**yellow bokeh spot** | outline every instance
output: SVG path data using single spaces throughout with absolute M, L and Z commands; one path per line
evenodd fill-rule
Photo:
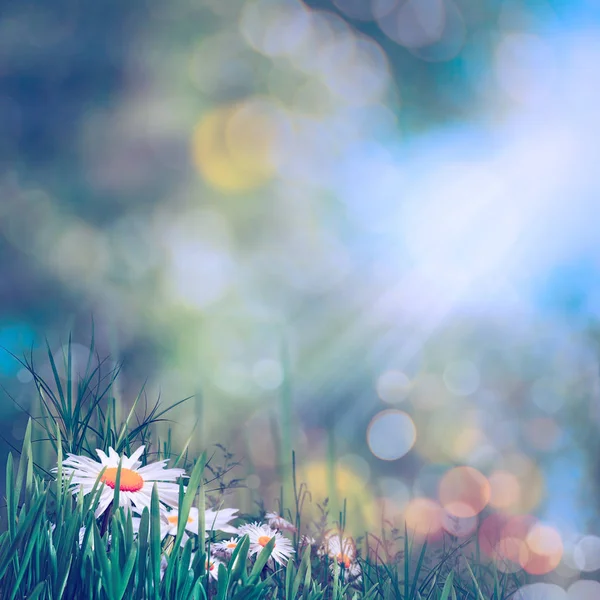
M 422 497 L 417 497 L 410 501 L 405 510 L 404 517 L 407 529 L 417 537 L 422 538 L 434 537 L 439 533 L 442 528 L 442 508 L 438 503 L 430 499 Z
M 204 114 L 195 128 L 192 139 L 192 156 L 194 164 L 207 183 L 219 191 L 233 193 L 251 190 L 267 182 L 274 174 L 278 148 L 285 122 L 282 112 L 266 100 L 251 99 L 240 103 L 216 108 Z
M 545 484 L 543 475 L 540 469 L 534 461 L 523 454 L 511 453 L 503 457 L 497 466 L 499 471 L 510 474 L 514 477 L 511 487 L 513 491 L 505 490 L 505 496 L 512 495 L 512 501 L 508 503 L 508 498 L 504 498 L 506 504 L 501 507 L 505 512 L 514 513 L 529 513 L 538 507 L 545 494 Z M 495 482 L 496 503 L 498 497 L 497 482 Z M 518 488 L 518 494 L 514 493 Z
M 329 498 L 332 519 L 337 519 L 339 511 L 346 499 L 346 520 L 345 535 L 357 536 L 363 535 L 365 530 L 375 531 L 381 527 L 380 516 L 374 495 L 369 489 L 365 480 L 359 474 L 338 462 L 332 469 L 326 462 L 313 462 L 298 470 L 298 483 L 305 482 L 312 497 L 312 502 L 305 505 L 305 514 L 302 518 L 318 519 L 320 515 L 316 504 L 321 504 L 325 498 Z M 336 507 L 330 504 L 335 501 Z

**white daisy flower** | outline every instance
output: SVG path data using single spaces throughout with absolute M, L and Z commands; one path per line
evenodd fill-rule
M 275 545 L 271 554 L 271 558 L 279 564 L 285 564 L 293 553 L 295 552 L 291 542 L 280 533 L 267 525 L 256 523 L 251 523 L 243 526 L 239 528 L 239 535 L 249 535 L 250 549 L 250 555 L 257 554 L 269 543 L 272 538 L 275 538 Z
M 210 577 L 212 577 L 214 580 L 218 580 L 218 575 L 219 565 L 223 563 L 217 557 L 211 556 L 209 560 L 207 557 L 205 568 L 208 572 Z
M 224 557 L 230 557 L 239 543 L 239 538 L 231 538 L 231 539 L 218 542 L 211 544 L 211 548 L 215 553 Z
M 119 461 L 121 461 L 119 504 L 127 510 L 134 510 L 141 513 L 144 507 L 150 508 L 152 488 L 155 482 L 157 484 L 160 502 L 168 506 L 177 507 L 179 500 L 179 485 L 175 481 L 180 477 L 185 475 L 184 469 L 164 469 L 168 460 L 159 461 L 142 467 L 139 458 L 145 449 L 143 445 L 129 457 L 119 455 L 110 447 L 108 457 L 102 450 L 96 449 L 100 462 L 91 459 L 87 457 L 71 454 L 63 462 L 62 474 L 65 481 L 71 480 L 74 495 L 81 489 L 84 495 L 91 493 L 103 467 L 105 471 L 100 479 L 101 495 L 98 507 L 95 513 L 96 518 L 102 515 L 108 508 L 113 500 Z
M 340 571 L 340 575 L 344 577 L 347 582 L 359 583 L 362 579 L 362 571 L 359 563 L 355 561 L 350 563 L 346 567 L 346 564 L 343 564 L 343 568 L 341 563 L 334 561 L 328 566 L 332 574 L 339 570 Z
M 271 528 L 276 529 L 281 531 L 285 531 L 296 532 L 297 530 L 295 526 L 291 523 L 278 514 L 274 512 L 266 512 L 265 518 L 268 524 Z
M 213 579 L 218 580 L 218 566 L 223 563 L 217 557 L 211 556 L 209 561 L 208 557 L 205 564 L 205 569 Z M 168 561 L 164 554 L 161 558 L 160 571 L 160 578 L 163 578 L 168 566 Z M 190 557 L 190 569 L 191 569 L 196 553 L 192 553 Z
M 300 549 L 304 550 L 307 546 L 313 546 L 317 543 L 316 542 L 315 538 L 304 534 L 300 536 L 299 545 Z
M 205 526 L 208 537 L 208 531 L 221 531 L 227 533 L 238 534 L 238 528 L 232 525 L 230 522 L 239 516 L 235 513 L 238 513 L 239 509 L 222 508 L 215 510 L 209 509 L 205 510 Z
M 219 565 L 224 563 L 216 557 L 211 555 L 210 558 L 206 558 L 205 566 L 205 570 L 208 572 L 209 576 L 215 580 L 218 580 L 218 575 Z M 191 554 L 190 561 L 190 570 L 194 561 L 196 553 L 195 552 Z
M 176 536 L 177 534 L 179 519 L 179 512 L 176 508 L 167 512 L 161 513 L 161 539 L 164 539 L 167 535 Z M 198 530 L 198 509 L 191 506 L 185 526 L 185 530 L 197 534 Z M 184 532 L 182 539 L 182 545 L 185 545 L 189 536 Z
M 356 561 L 351 564 L 348 570 L 348 575 L 349 579 L 354 581 L 356 583 L 362 582 L 362 570 L 360 564 Z
M 217 512 L 209 509 L 205 511 L 205 525 L 207 529 L 222 531 L 233 533 L 237 533 L 237 528 L 230 525 L 230 521 L 236 517 L 237 509 L 222 509 Z M 161 513 L 160 527 L 161 529 L 161 539 L 164 539 L 168 534 L 176 538 L 179 519 L 179 511 L 175 508 Z M 197 534 L 198 530 L 199 512 L 196 507 L 191 507 L 189 512 L 185 530 L 193 534 Z M 133 517 L 133 529 L 137 534 L 141 522 L 141 518 Z M 188 534 L 184 532 L 181 543 L 183 547 L 189 538 Z M 204 537 L 208 537 L 208 532 L 206 532 Z
M 339 531 L 334 531 L 327 534 L 323 541 L 322 549 L 330 558 L 347 569 L 349 569 L 356 557 L 356 547 L 352 537 L 344 537 Z

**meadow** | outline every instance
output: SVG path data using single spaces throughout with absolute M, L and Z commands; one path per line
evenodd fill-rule
M 305 482 L 299 481 L 293 458 L 292 483 L 294 494 L 292 506 L 278 505 L 277 511 L 243 514 L 235 507 L 223 505 L 224 491 L 241 481 L 226 479 L 227 470 L 210 464 L 216 455 L 191 456 L 188 442 L 175 449 L 169 429 L 165 440 L 156 435 L 157 427 L 178 404 L 143 406 L 140 392 L 127 415 L 120 419 L 111 389 L 118 376 L 118 368 L 102 374 L 102 360 L 78 376 L 74 375 L 69 342 L 64 365 L 57 365 L 50 349 L 47 356 L 54 378 L 45 381 L 31 359 L 14 357 L 30 372 L 36 384 L 39 415 L 29 420 L 21 448 L 10 455 L 6 466 L 6 503 L 2 515 L 0 541 L 0 599 L 195 599 L 388 600 L 490 600 L 551 598 L 554 587 L 522 569 L 507 545 L 490 559 L 482 550 L 481 530 L 463 537 L 446 531 L 442 537 L 416 535 L 405 522 L 403 530 L 391 527 L 354 538 L 346 532 L 345 500 L 339 512 L 332 511 L 327 499 L 319 508 L 319 520 L 305 520 L 303 507 L 310 498 Z M 45 470 L 35 458 L 54 456 L 56 466 Z M 66 383 L 58 374 L 64 368 Z

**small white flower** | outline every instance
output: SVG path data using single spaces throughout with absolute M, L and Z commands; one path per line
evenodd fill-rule
M 175 537 L 177 533 L 179 521 L 179 512 L 176 508 L 167 512 L 161 513 L 161 539 L 164 539 L 168 535 Z M 198 529 L 198 509 L 194 507 L 191 507 L 188 516 L 185 526 L 185 530 L 197 535 Z M 181 544 L 184 545 L 190 537 L 184 531 Z
M 219 565 L 223 563 L 215 556 L 211 556 L 206 558 L 205 566 L 205 570 L 208 572 L 209 576 L 215 580 L 218 580 L 218 575 Z M 190 559 L 190 569 L 194 561 L 196 553 L 192 553 Z
M 239 528 L 239 534 L 243 536 L 247 534 L 249 536 L 250 548 L 250 555 L 257 554 L 269 543 L 272 538 L 275 538 L 275 545 L 271 554 L 271 558 L 279 564 L 285 564 L 294 552 L 291 542 L 280 533 L 267 525 L 256 523 L 252 523 L 243 526 Z
M 239 541 L 239 538 L 231 538 L 231 539 L 223 541 L 218 542 L 211 544 L 211 548 L 215 553 L 225 557 L 231 556 L 233 552 L 238 545 Z
M 232 521 L 239 516 L 236 514 L 240 509 L 222 508 L 215 510 L 209 509 L 205 510 L 205 525 L 207 536 L 209 531 L 221 531 L 227 533 L 238 533 L 238 528 L 230 524 Z
M 219 565 L 223 563 L 217 557 L 211 556 L 209 560 L 207 557 L 205 568 L 208 572 L 210 577 L 212 577 L 214 580 L 218 580 L 218 575 Z
M 327 533 L 323 541 L 321 553 L 326 554 L 334 561 L 348 569 L 354 561 L 356 557 L 356 547 L 352 538 L 344 536 L 338 531 L 335 530 Z
M 342 564 L 338 562 L 334 561 L 328 566 L 332 574 L 335 574 L 336 570 L 340 572 L 340 576 L 344 577 L 347 582 L 359 583 L 362 579 L 362 571 L 359 563 L 355 561 L 350 563 L 346 567 L 346 564 Z
M 296 532 L 297 530 L 295 526 L 291 523 L 278 514 L 274 512 L 266 512 L 265 518 L 268 524 L 271 528 L 276 529 L 281 531 L 285 531 Z
M 310 536 L 304 534 L 300 537 L 299 544 L 300 549 L 304 550 L 307 546 L 313 546 L 317 543 L 316 542 L 315 538 Z
M 142 445 L 130 457 L 118 455 L 113 448 L 109 448 L 108 457 L 102 450 L 96 449 L 100 462 L 96 461 L 84 456 L 69 454 L 62 466 L 62 474 L 65 481 L 71 480 L 74 495 L 81 490 L 85 496 L 91 492 L 103 468 L 104 472 L 100 479 L 101 497 L 95 513 L 96 518 L 100 517 L 108 508 L 113 500 L 118 468 L 121 461 L 119 504 L 127 510 L 134 510 L 141 513 L 144 507 L 150 508 L 152 488 L 156 482 L 160 501 L 167 506 L 177 507 L 179 499 L 179 486 L 175 481 L 186 473 L 183 469 L 164 469 L 168 460 L 159 461 L 142 467 L 139 458 L 145 449 Z
M 230 521 L 236 517 L 237 509 L 223 509 L 217 512 L 210 509 L 205 511 L 205 526 L 207 530 L 204 537 L 208 537 L 208 529 L 229 532 L 233 533 L 237 532 L 237 528 L 230 525 Z M 170 510 L 161 512 L 160 526 L 161 538 L 162 539 L 169 535 L 176 537 L 178 528 L 179 518 L 179 512 L 176 508 Z M 197 508 L 191 506 L 185 526 L 186 531 L 197 535 L 199 523 L 199 512 Z M 141 518 L 133 517 L 133 529 L 137 534 L 141 522 Z M 184 532 L 181 543 L 183 547 L 189 538 L 188 534 Z
M 213 579 L 218 580 L 218 566 L 223 563 L 217 558 L 211 555 L 210 560 L 207 558 L 205 565 L 206 570 Z M 163 554 L 161 558 L 160 571 L 160 578 L 162 579 L 165 573 L 168 566 L 168 560 Z M 191 569 L 196 553 L 192 553 L 190 557 L 190 564 L 189 568 Z

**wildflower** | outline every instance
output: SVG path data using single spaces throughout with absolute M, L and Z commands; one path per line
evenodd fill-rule
M 237 546 L 239 542 L 239 538 L 231 538 L 231 539 L 214 543 L 211 545 L 211 549 L 217 554 L 226 557 L 230 557 Z
M 163 539 L 168 535 L 176 536 L 177 534 L 179 519 L 179 512 L 177 508 L 161 514 L 161 538 Z M 188 516 L 187 521 L 185 525 L 185 529 L 193 533 L 197 533 L 198 529 L 198 509 L 194 507 L 191 507 Z M 184 544 L 188 537 L 185 533 L 181 544 Z
M 238 509 L 223 508 L 217 510 L 207 509 L 205 512 L 205 523 L 206 531 L 221 531 L 227 533 L 238 533 L 238 528 L 232 525 L 231 526 L 231 521 L 237 517 Z
M 167 506 L 177 507 L 179 498 L 179 485 L 174 482 L 186 472 L 182 469 L 164 469 L 167 459 L 141 467 L 139 459 L 145 449 L 143 445 L 129 457 L 119 455 L 110 447 L 108 457 L 102 450 L 96 449 L 100 462 L 79 455 L 69 454 L 62 467 L 63 480 L 71 480 L 74 495 L 81 489 L 85 496 L 92 491 L 101 471 L 105 469 L 100 479 L 101 493 L 100 500 L 95 513 L 96 518 L 102 515 L 109 507 L 113 500 L 119 463 L 121 463 L 119 494 L 119 504 L 127 510 L 132 509 L 140 513 L 146 507 L 150 508 L 152 488 L 156 482 L 160 501 Z
M 344 576 L 347 582 L 359 583 L 362 579 L 362 571 L 359 563 L 356 561 L 349 563 L 347 567 L 345 563 L 343 566 L 339 562 L 333 561 L 329 567 L 331 572 L 333 575 L 337 571 L 343 572 L 345 574 Z
M 204 537 L 208 537 L 208 531 L 218 530 L 233 533 L 237 533 L 237 528 L 230 525 L 230 521 L 235 518 L 234 513 L 238 513 L 238 509 L 223 509 L 217 512 L 210 509 L 205 511 L 205 526 L 207 530 Z M 161 540 L 168 535 L 176 536 L 178 527 L 179 517 L 179 512 L 177 508 L 161 514 Z M 185 529 L 192 533 L 197 534 L 198 530 L 199 512 L 197 508 L 191 507 L 189 513 Z M 184 545 L 189 537 L 185 532 L 182 538 L 182 545 Z
M 209 561 L 208 557 L 205 564 L 205 569 L 213 579 L 218 580 L 218 570 L 219 564 L 222 564 L 218 558 L 211 556 Z M 164 554 L 161 558 L 160 571 L 160 578 L 163 578 L 168 566 L 168 561 Z M 190 570 L 195 559 L 195 553 L 192 553 L 190 557 Z
M 356 547 L 352 538 L 348 537 L 344 537 L 339 531 L 333 531 L 326 535 L 322 545 L 322 553 L 326 554 L 339 565 L 349 569 L 356 557 Z
M 205 565 L 206 570 L 213 579 L 218 580 L 218 573 L 219 565 L 223 563 L 217 558 L 211 555 L 210 559 L 207 558 Z
M 291 542 L 280 533 L 267 525 L 256 523 L 241 526 L 238 531 L 242 535 L 248 534 L 250 543 L 250 554 L 257 554 L 269 543 L 272 538 L 275 538 L 275 545 L 271 554 L 271 558 L 280 565 L 285 564 L 294 552 Z
M 296 532 L 297 530 L 295 526 L 291 523 L 278 514 L 274 512 L 266 512 L 265 518 L 268 524 L 271 528 L 276 529 L 281 531 L 285 531 Z
M 317 543 L 316 542 L 315 538 L 304 534 L 300 536 L 299 544 L 299 548 L 303 550 L 308 546 L 313 546 Z
M 204 520 L 207 529 L 211 528 L 210 531 L 223 531 L 231 533 L 237 533 L 237 527 L 233 527 L 230 523 L 234 513 L 238 512 L 238 508 L 225 508 L 217 513 L 211 509 L 204 511 Z M 179 523 L 179 512 L 176 508 L 171 510 L 161 512 L 160 519 L 160 539 L 162 540 L 169 535 L 176 536 Z M 185 529 L 191 533 L 198 534 L 198 509 L 192 506 L 189 511 Z M 142 520 L 138 517 L 132 518 L 134 532 L 138 533 L 140 526 Z M 183 547 L 189 538 L 188 534 L 184 532 L 180 542 Z M 207 531 L 204 536 L 208 537 Z
M 218 581 L 218 573 L 219 565 L 223 563 L 215 556 L 211 556 L 206 558 L 205 567 L 205 571 L 207 571 L 210 577 Z M 192 567 L 196 554 L 195 552 L 191 554 L 190 561 L 190 568 Z

